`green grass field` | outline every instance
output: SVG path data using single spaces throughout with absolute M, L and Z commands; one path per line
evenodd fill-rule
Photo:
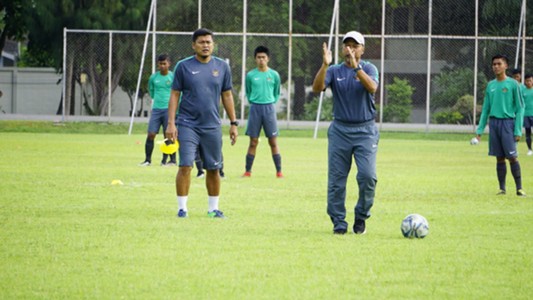
M 367 221 L 367 234 L 336 236 L 326 212 L 327 141 L 323 130 L 319 139 L 313 140 L 311 131 L 283 131 L 279 140 L 283 161 L 284 179 L 276 179 L 266 139 L 261 140 L 251 179 L 241 179 L 248 140 L 243 134 L 232 148 L 226 135 L 224 148 L 226 179 L 222 183 L 220 207 L 228 217 L 224 221 L 206 218 L 207 197 L 203 179 L 193 178 L 189 200 L 189 219 L 177 219 L 174 183 L 177 167 L 138 167 L 144 156 L 145 129 L 139 128 L 129 137 L 123 126 L 101 125 L 53 126 L 37 125 L 33 133 L 28 123 L 0 122 L 0 258 L 0 299 L 421 299 L 529 299 L 533 290 L 533 188 L 532 181 L 533 157 L 520 156 L 524 187 L 531 195 L 527 198 L 515 197 L 513 180 L 508 171 L 508 196 L 495 196 L 498 188 L 495 170 L 495 159 L 487 156 L 486 136 L 479 146 L 469 146 L 470 135 L 383 133 L 378 156 L 378 188 L 372 217 Z M 409 213 L 420 213 L 429 220 L 430 234 L 424 240 L 407 240 L 400 233 L 400 221 Z M 352 225 L 357 192 L 354 166 L 350 179 L 347 203 L 348 221 Z M 160 160 L 160 152 L 155 148 L 153 162 Z M 112 180 L 121 180 L 125 185 L 111 185 Z M 524 155 L 527 149 L 522 141 L 519 150 Z

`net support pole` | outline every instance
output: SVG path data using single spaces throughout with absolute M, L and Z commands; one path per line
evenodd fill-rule
M 475 0 L 475 39 L 474 62 L 474 82 L 473 87 L 474 85 L 473 96 L 473 111 L 472 116 L 473 124 L 472 124 L 474 134 L 476 131 L 477 97 L 478 75 L 478 67 L 479 53 L 478 55 L 479 47 L 478 37 L 479 31 L 479 0 Z
M 522 3 L 521 8 L 521 12 L 520 17 L 518 34 L 517 39 L 517 44 L 515 57 L 515 61 L 514 68 L 518 68 L 518 63 L 520 50 L 522 35 L 522 31 L 524 27 L 525 13 L 526 4 L 526 0 L 523 0 Z
M 338 10 L 339 0 L 335 0 L 334 5 L 331 23 L 330 30 L 330 32 L 328 40 L 328 50 L 332 49 L 331 48 L 333 33 L 336 17 L 337 12 L 338 14 Z M 320 94 L 319 102 L 317 110 L 317 113 L 313 138 L 316 139 L 317 137 L 318 128 L 320 119 L 322 102 L 323 102 L 324 92 L 323 90 Z
M 382 129 L 383 120 L 384 90 L 384 83 L 385 77 L 384 79 L 385 47 L 385 22 L 386 4 L 386 0 L 382 0 L 382 6 L 381 39 L 381 60 L 380 65 L 381 63 L 380 78 L 380 96 L 379 125 L 379 129 Z
M 245 92 L 246 82 L 245 84 L 246 76 L 246 65 L 247 43 L 247 0 L 243 0 L 243 30 L 242 51 L 242 55 L 241 60 L 242 58 L 241 77 L 241 91 L 240 93 L 241 105 L 240 109 L 241 113 L 241 119 L 240 117 L 241 122 L 244 122 L 245 109 L 245 105 L 246 97 Z
M 287 114 L 286 118 L 287 122 L 287 129 L 290 125 L 291 115 L 291 94 L 292 88 L 291 90 L 292 82 L 292 50 L 293 41 L 292 37 L 293 25 L 293 18 L 292 14 L 293 6 L 293 0 L 289 0 L 289 25 L 288 32 L 289 30 L 288 37 L 288 66 L 287 89 Z
M 112 52 L 113 38 L 113 31 L 109 32 L 108 51 L 108 103 L 108 113 L 107 111 L 108 117 L 108 122 L 111 122 L 111 118 L 112 94 L 112 56 L 113 50 Z
M 429 18 L 428 23 L 428 34 L 427 57 L 427 73 L 426 94 L 426 132 L 429 132 L 430 117 L 431 97 L 431 67 L 432 45 L 432 0 L 429 0 L 429 9 L 428 14 Z
M 158 56 L 158 53 L 156 53 L 157 49 L 156 50 L 157 40 L 156 31 L 157 31 L 156 27 L 157 23 L 157 0 L 153 0 L 154 2 L 153 16 L 152 29 L 152 74 L 156 72 L 157 66 L 157 61 L 156 57 Z
M 202 26 L 202 0 L 198 0 L 198 17 L 197 15 L 198 21 L 198 28 L 201 28 Z
M 525 72 L 526 52 L 526 23 L 527 25 L 526 18 L 526 13 L 527 9 L 526 7 L 527 3 L 526 0 L 523 0 L 523 20 L 522 37 L 523 41 L 522 42 L 522 68 L 523 72 Z M 525 74 L 523 74 L 522 79 L 523 82 L 525 79 Z
M 64 122 L 66 121 L 66 111 L 65 107 L 66 101 L 65 102 L 66 92 L 66 75 L 67 47 L 67 29 L 65 26 L 63 29 L 63 68 L 62 73 L 63 71 L 62 78 L 63 76 L 62 85 L 62 100 L 61 98 L 62 104 L 61 103 L 62 109 L 62 117 L 61 121 Z
M 130 124 L 129 128 L 128 135 L 131 135 L 134 119 L 136 110 L 136 106 L 138 99 L 138 97 L 142 75 L 147 46 L 147 43 L 150 32 L 150 26 L 154 9 L 155 4 L 155 0 L 152 0 L 149 14 L 149 18 L 147 24 L 145 35 L 145 39 L 143 45 L 143 49 L 139 71 L 138 78 L 132 110 Z

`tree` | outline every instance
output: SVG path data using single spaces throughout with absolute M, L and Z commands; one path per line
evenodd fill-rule
M 66 111 L 73 114 L 74 89 L 81 73 L 88 74 L 88 83 L 91 88 L 94 102 L 92 109 L 97 115 L 104 115 L 108 109 L 108 93 L 112 93 L 117 87 L 126 65 L 130 63 L 126 58 L 125 53 L 134 46 L 134 42 L 126 40 L 120 40 L 113 44 L 113 74 L 111 91 L 108 90 L 108 63 L 107 54 L 108 36 L 103 35 L 91 40 L 69 44 L 67 50 L 82 53 L 82 48 L 85 55 L 74 62 L 72 56 L 66 56 L 70 59 L 66 63 L 67 70 L 62 70 L 63 38 L 63 28 L 96 29 L 140 30 L 145 28 L 148 17 L 150 0 L 123 0 L 117 1 L 95 0 L 68 0 L 64 1 L 48 0 L 36 1 L 29 12 L 28 26 L 29 30 L 28 40 L 28 55 L 32 60 L 35 66 L 47 66 L 51 62 L 58 71 L 66 72 L 69 76 L 65 78 L 66 82 Z
M 28 6 L 24 0 L 11 0 L 9 1 L 4 1 L 0 2 L 0 15 L 1 19 L 0 26 L 1 33 L 0 34 L 0 54 L 5 46 L 6 39 L 13 39 L 17 41 L 23 41 L 28 31 L 27 22 L 27 14 Z
M 142 47 L 142 43 L 133 43 L 135 44 L 128 43 L 132 47 L 128 51 L 128 57 L 129 63 L 124 66 L 123 74 L 120 78 L 119 84 L 122 90 L 129 96 L 131 111 L 133 111 L 135 97 L 135 93 L 137 89 L 137 84 L 139 72 L 139 62 L 141 61 Z M 145 59 L 145 64 L 143 68 L 141 79 L 140 87 L 137 95 L 140 100 L 140 106 L 136 107 L 135 116 L 141 116 L 144 109 L 144 98 L 147 93 L 148 95 L 148 81 L 151 74 L 151 62 Z M 158 44 L 158 49 L 165 49 L 165 48 Z M 151 57 L 151 53 L 147 53 L 146 58 Z M 156 53 L 167 53 L 167 51 L 159 51 Z
M 437 92 L 433 95 L 431 105 L 432 112 L 440 108 L 449 107 L 451 103 L 456 103 L 459 99 L 465 95 L 471 94 L 474 89 L 474 71 L 470 68 L 460 68 L 452 70 L 446 69 L 440 74 L 434 78 Z M 478 80 L 477 89 L 478 99 L 482 99 L 487 81 L 486 77 L 482 72 L 478 72 Z

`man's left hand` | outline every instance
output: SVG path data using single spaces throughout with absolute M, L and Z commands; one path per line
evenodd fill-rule
M 230 135 L 231 145 L 234 145 L 236 143 L 238 135 L 238 127 L 236 126 L 230 126 L 229 135 Z

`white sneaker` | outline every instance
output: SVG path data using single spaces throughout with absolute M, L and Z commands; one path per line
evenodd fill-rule
M 145 161 L 141 163 L 140 162 L 139 166 L 144 166 L 142 167 L 149 166 L 151 165 L 151 162 L 149 161 Z
M 529 156 L 533 155 L 533 151 L 531 150 L 530 149 L 527 153 L 528 157 Z

